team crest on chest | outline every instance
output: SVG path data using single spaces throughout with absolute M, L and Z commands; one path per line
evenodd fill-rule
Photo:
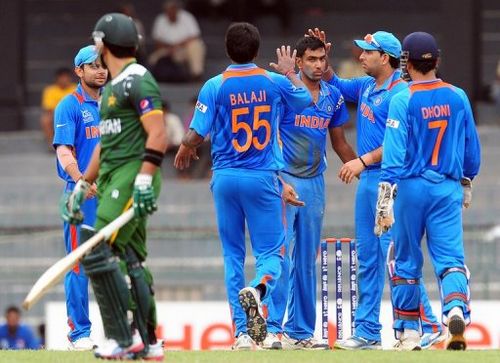
M 115 106 L 116 104 L 116 97 L 112 94 L 108 97 L 108 101 L 107 106 L 110 107 Z
M 374 104 L 375 106 L 379 106 L 382 102 L 382 97 L 380 96 L 376 98 L 375 97 Z

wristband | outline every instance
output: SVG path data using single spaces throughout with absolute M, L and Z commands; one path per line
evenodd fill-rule
M 146 148 L 144 152 L 143 159 L 141 160 L 149 162 L 159 167 L 160 167 L 164 157 L 164 153 L 153 149 Z
M 285 77 L 289 78 L 288 77 L 292 74 L 295 74 L 295 70 L 293 69 L 290 70 L 285 73 Z
M 360 155 L 358 158 L 361 162 L 366 169 L 367 167 L 367 165 L 364 161 Z

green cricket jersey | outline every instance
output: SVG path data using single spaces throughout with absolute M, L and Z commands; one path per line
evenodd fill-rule
M 140 119 L 143 116 L 152 112 L 162 112 L 162 103 L 158 85 L 149 70 L 133 61 L 125 66 L 121 72 L 105 86 L 101 99 L 100 110 L 101 121 L 99 126 L 101 138 L 100 174 L 106 174 L 121 165 L 134 160 L 142 160 L 147 136 Z

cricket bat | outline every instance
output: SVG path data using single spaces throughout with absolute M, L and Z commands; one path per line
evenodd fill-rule
M 86 253 L 103 240 L 109 239 L 112 234 L 117 230 L 122 227 L 132 219 L 135 211 L 131 208 L 100 230 L 92 237 L 69 254 L 59 260 L 44 272 L 36 282 L 26 297 L 22 305 L 24 309 L 28 310 L 37 302 L 54 286 L 61 280 L 66 273 L 74 267 Z

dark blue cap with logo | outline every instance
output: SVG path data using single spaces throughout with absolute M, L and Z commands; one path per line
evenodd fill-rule
M 403 52 L 407 52 L 409 59 L 414 60 L 433 60 L 439 58 L 439 51 L 436 40 L 431 34 L 424 32 L 415 32 L 406 36 L 403 41 Z

